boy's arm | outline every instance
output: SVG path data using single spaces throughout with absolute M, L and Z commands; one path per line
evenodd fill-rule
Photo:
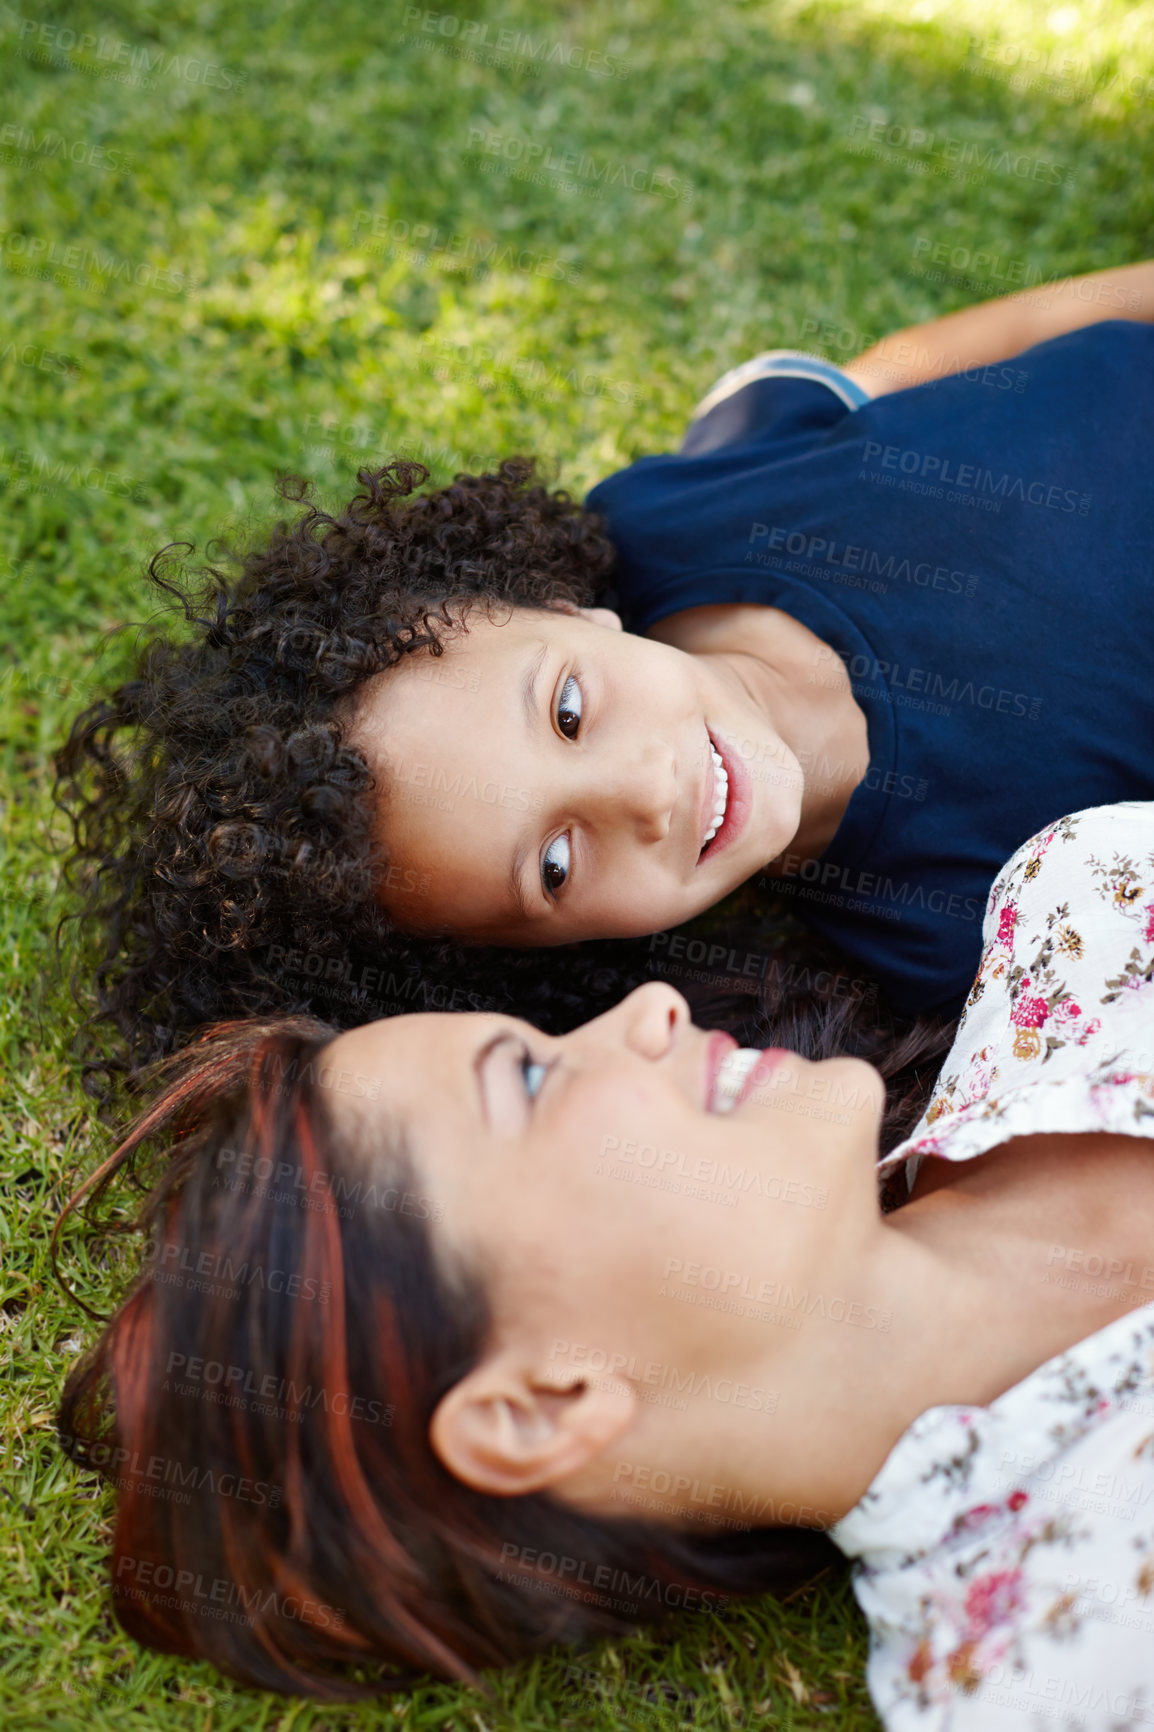
M 1018 291 L 891 334 L 844 366 L 843 370 L 872 397 L 987 364 L 1004 361 L 1039 342 L 1108 318 L 1154 322 L 1154 260 L 1066 279 L 1035 289 Z

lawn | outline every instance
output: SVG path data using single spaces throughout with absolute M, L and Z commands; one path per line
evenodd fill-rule
M 782 1606 L 754 1603 L 724 1618 L 688 1617 L 666 1635 L 545 1660 L 493 1683 L 491 1696 L 437 1686 L 391 1703 L 337 1711 L 232 1689 L 207 1670 L 140 1652 L 110 1620 L 105 1582 L 110 1499 L 57 1454 L 51 1420 L 63 1375 L 91 1325 L 53 1284 L 46 1244 L 58 1205 L 106 1144 L 87 1112 L 69 1042 L 80 1010 L 54 966 L 53 925 L 64 909 L 61 829 L 50 804 L 51 754 L 70 718 L 122 663 L 150 601 L 141 565 L 163 543 L 241 536 L 270 519 L 277 471 L 305 472 L 329 501 L 347 496 L 356 467 L 393 451 L 419 456 L 439 480 L 513 450 L 536 450 L 575 492 L 623 463 L 676 442 L 692 404 L 725 368 L 764 347 L 799 346 L 845 359 L 890 329 L 1017 286 L 1044 295 L 1046 280 L 1154 252 L 1154 7 L 1104 0 L 1048 6 L 1028 0 L 604 1 L 437 12 L 396 2 L 73 0 L 53 13 L 21 0 L 0 10 L 3 327 L 0 331 L 3 853 L 0 1182 L 3 1457 L 0 1473 L 0 1710 L 7 1727 L 190 1729 L 487 1728 L 870 1727 L 863 1627 L 840 1575 Z M 98 1301 L 112 1271 L 95 1267 L 82 1277 Z

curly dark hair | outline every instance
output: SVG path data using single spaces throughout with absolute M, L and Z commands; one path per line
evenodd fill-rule
M 76 930 L 95 983 L 95 1006 L 82 1035 L 89 1085 L 105 1099 L 204 1025 L 252 1015 L 313 1014 L 343 1027 L 395 1012 L 426 1008 L 511 1010 L 554 1032 L 608 1007 L 651 972 L 645 943 L 594 943 L 537 951 L 485 949 L 403 933 L 380 906 L 378 893 L 391 866 L 373 837 L 372 774 L 342 726 L 351 696 L 363 682 L 419 650 L 437 656 L 473 610 L 587 605 L 606 596 L 615 557 L 600 520 L 539 480 L 533 459 L 511 456 L 492 473 L 457 476 L 449 486 L 419 494 L 429 471 L 404 459 L 358 473 L 358 492 L 335 516 L 312 501 L 306 481 L 282 478 L 280 495 L 304 510 L 250 549 L 190 574 L 188 544 L 175 544 L 154 557 L 148 571 L 167 608 L 141 635 L 133 674 L 78 717 L 57 760 L 57 799 L 74 824 L 71 871 L 82 892 Z M 910 1058 L 907 1030 L 861 993 L 854 1014 L 827 1004 L 818 1015 L 823 1028 L 884 1067 L 891 1049 Z

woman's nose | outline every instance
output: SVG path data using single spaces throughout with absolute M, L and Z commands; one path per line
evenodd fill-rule
M 636 989 L 611 1010 L 574 1031 L 568 1038 L 576 1044 L 618 1047 L 624 1046 L 648 1060 L 655 1061 L 664 1057 L 675 1041 L 678 1030 L 691 1022 L 691 1014 L 687 1002 L 675 989 L 663 982 L 651 981 Z

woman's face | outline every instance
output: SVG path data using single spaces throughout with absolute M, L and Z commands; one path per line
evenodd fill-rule
M 870 1065 L 845 1057 L 814 1064 L 774 1048 L 763 1054 L 726 1112 L 727 1056 L 737 1050 L 730 1036 L 693 1027 L 683 998 L 661 983 L 636 990 L 610 1013 L 561 1038 L 546 1037 L 525 1023 L 491 1015 L 418 1015 L 374 1023 L 340 1035 L 325 1056 L 333 1074 L 362 1079 L 356 1093 L 335 1088 L 332 1100 L 367 1163 L 374 1162 L 374 1115 L 384 1110 L 401 1125 L 434 1226 L 434 1243 L 450 1268 L 457 1259 L 484 1282 L 497 1336 L 529 1333 L 546 1361 L 555 1340 L 605 1345 L 682 1364 L 704 1357 L 716 1372 L 767 1340 L 765 1320 L 737 1301 L 774 1282 L 821 1288 L 843 1281 L 879 1228 L 875 1165 L 884 1085 Z M 378 1109 L 365 1079 L 380 1084 Z
M 391 866 L 381 895 L 393 916 L 407 928 L 530 947 L 601 937 L 636 937 L 678 924 L 714 904 L 789 845 L 800 821 L 802 777 L 799 765 L 724 658 L 692 657 L 672 647 L 624 633 L 608 611 L 515 610 L 495 623 L 478 611 L 438 658 L 420 651 L 366 684 L 359 696 L 350 738 L 366 755 L 382 791 L 378 833 Z

